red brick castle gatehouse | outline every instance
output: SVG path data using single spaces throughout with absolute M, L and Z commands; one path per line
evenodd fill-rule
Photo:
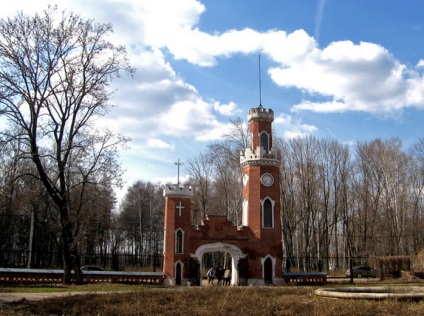
M 164 191 L 165 203 L 164 265 L 165 285 L 177 285 L 190 283 L 200 285 L 202 261 L 204 253 L 219 251 L 231 254 L 231 284 L 236 285 L 240 284 L 255 285 L 271 284 L 278 285 L 283 283 L 282 272 L 282 253 L 280 211 L 279 180 L 279 171 L 280 161 L 276 151 L 272 147 L 272 123 L 274 119 L 273 110 L 260 107 L 251 108 L 248 113 L 248 120 L 251 137 L 251 145 L 241 153 L 240 162 L 243 172 L 243 187 L 242 226 L 236 226 L 223 215 L 207 215 L 201 225 L 191 225 L 191 200 L 193 193 L 191 187 L 183 187 L 179 185 L 167 186 Z

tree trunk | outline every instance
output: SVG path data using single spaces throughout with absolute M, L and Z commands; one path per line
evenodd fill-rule
M 31 208 L 31 209 L 30 228 L 28 244 L 28 256 L 27 267 L 29 270 L 32 266 L 33 258 L 33 248 L 34 242 L 33 244 L 34 226 L 34 222 L 35 212 L 33 208 Z
M 64 264 L 64 284 L 72 284 L 72 270 L 74 271 L 75 277 L 75 285 L 83 285 L 83 278 L 82 273 L 80 267 L 80 257 L 78 253 L 78 248 L 76 243 L 72 234 L 72 225 L 70 221 L 66 210 L 61 211 L 66 214 L 61 217 L 66 220 L 62 225 L 63 256 Z

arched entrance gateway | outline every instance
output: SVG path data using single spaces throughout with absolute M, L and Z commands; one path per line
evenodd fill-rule
M 241 154 L 240 161 L 243 171 L 243 189 L 242 226 L 236 226 L 223 215 L 207 215 L 200 225 L 191 225 L 191 199 L 193 195 L 192 188 L 178 185 L 166 187 L 164 191 L 165 201 L 165 212 L 164 263 L 165 285 L 174 285 L 190 283 L 194 285 L 201 285 L 201 268 L 204 253 L 217 252 L 228 253 L 231 257 L 232 285 L 249 284 L 259 285 L 268 284 L 278 285 L 283 283 L 282 274 L 282 255 L 279 186 L 279 171 L 280 161 L 276 152 L 272 147 L 272 123 L 275 115 L 271 109 L 266 109 L 261 106 L 249 110 L 248 119 L 251 136 L 251 145 Z
M 240 259 L 246 258 L 247 254 L 243 254 L 241 250 L 235 245 L 218 242 L 219 243 L 213 243 L 205 244 L 199 247 L 191 257 L 197 259 L 199 267 L 202 267 L 202 261 L 204 253 L 220 251 L 218 252 L 224 252 L 228 253 L 231 257 L 231 266 L 229 267 L 232 272 L 231 275 L 231 280 L 230 284 L 239 284 L 239 271 L 238 267 Z

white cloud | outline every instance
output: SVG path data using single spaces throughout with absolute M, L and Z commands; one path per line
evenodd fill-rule
M 281 86 L 296 87 L 310 94 L 312 99 L 315 94 L 332 98 L 332 102 L 321 103 L 312 101 L 304 103 L 295 107 L 296 110 L 304 109 L 320 112 L 336 112 L 351 110 L 386 114 L 397 111 L 407 106 L 423 106 L 416 94 L 422 78 L 412 70 L 408 70 L 405 65 L 400 64 L 387 50 L 376 44 L 362 42 L 356 45 L 348 40 L 341 42 L 334 42 L 322 50 L 315 49 L 301 61 L 283 66 L 270 69 L 270 74 L 274 81 Z
M 284 138 L 288 138 L 288 139 L 292 138 L 303 137 L 310 135 L 317 131 L 317 128 L 314 126 L 302 123 L 301 119 L 294 120 L 292 116 L 283 113 L 274 119 L 274 124 L 282 126 L 283 130 L 283 134 Z
M 406 97 L 407 99 L 410 103 L 411 104 L 415 105 L 420 108 L 424 108 L 424 79 L 423 77 L 419 75 L 415 75 L 414 77 L 408 80 L 409 86 L 408 93 L 407 91 Z
M 221 104 L 218 102 L 213 102 L 214 110 L 221 114 L 225 116 L 233 116 L 240 113 L 241 111 L 234 102 L 230 102 L 227 104 Z
M 231 30 L 219 35 L 211 35 L 200 31 L 198 28 L 193 29 L 188 29 L 172 30 L 174 36 L 163 47 L 167 47 L 176 59 L 184 59 L 196 65 L 209 67 L 216 65 L 216 58 L 238 53 L 246 53 L 258 52 L 261 47 L 261 34 L 251 29 L 246 29 L 239 31 L 235 30 Z
M 193 136 L 198 140 L 207 140 L 218 139 L 222 137 L 222 126 L 226 125 L 217 121 L 217 120 L 211 112 L 211 105 L 208 103 L 200 99 L 194 99 L 196 100 L 183 101 L 174 103 L 171 107 L 170 110 L 157 117 L 159 129 L 162 134 L 176 136 Z
M 174 147 L 170 144 L 167 143 L 160 139 L 148 139 L 146 145 L 151 148 L 163 149 L 167 149 L 174 150 Z
M 287 35 L 286 32 L 275 30 L 262 34 L 261 40 L 263 47 L 263 52 L 270 56 L 272 60 L 283 65 L 292 65 L 303 61 L 316 51 L 316 41 L 303 30 L 297 30 Z
M 291 110 L 294 112 L 298 111 L 307 110 L 311 111 L 324 113 L 331 112 L 344 112 L 350 109 L 348 107 L 345 103 L 335 101 L 327 102 L 320 102 L 304 101 L 301 103 L 293 106 Z

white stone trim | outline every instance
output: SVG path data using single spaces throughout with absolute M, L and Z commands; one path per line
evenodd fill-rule
M 242 205 L 242 226 L 248 226 L 248 213 L 249 215 L 248 208 L 248 203 L 249 203 L 247 199 L 244 199 Z

